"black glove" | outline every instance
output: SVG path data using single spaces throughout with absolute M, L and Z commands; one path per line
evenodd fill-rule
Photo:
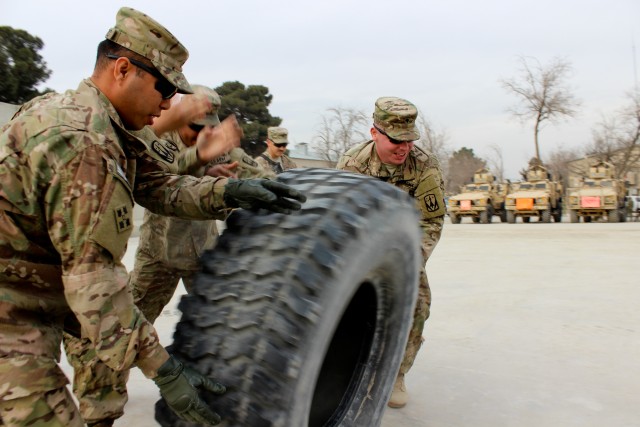
M 162 396 L 173 411 L 181 418 L 187 421 L 207 425 L 217 425 L 221 419 L 200 397 L 197 389 L 201 387 L 216 394 L 223 394 L 226 390 L 224 386 L 205 377 L 193 370 L 186 367 L 179 361 L 172 356 L 158 369 L 158 374 L 153 380 L 159 388 Z
M 306 202 L 306 196 L 291 187 L 279 182 L 273 181 L 266 179 L 249 179 L 243 180 L 233 179 L 229 179 L 225 186 L 224 201 L 227 206 L 233 208 L 238 207 L 246 209 L 255 210 L 262 208 L 279 213 L 289 214 L 293 210 L 301 210 L 301 203 Z

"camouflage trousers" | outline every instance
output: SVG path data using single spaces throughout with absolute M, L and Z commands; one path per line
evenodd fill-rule
M 410 332 L 408 341 L 400 368 L 399 373 L 404 375 L 409 371 L 413 364 L 420 348 L 424 340 L 422 335 L 425 323 L 430 314 L 431 297 L 431 293 L 425 269 L 423 266 L 420 271 L 419 281 L 418 298 L 416 306 L 414 311 L 413 322 Z
M 61 387 L 50 391 L 35 393 L 25 397 L 4 401 L 0 401 L 0 426 L 13 427 L 39 426 L 40 427 L 81 427 L 85 425 L 75 404 L 71 395 L 66 387 Z
M 128 397 L 126 385 L 129 375 L 129 371 L 115 371 L 98 359 L 91 343 L 65 334 L 64 339 L 64 346 L 70 365 L 74 368 L 73 391 L 79 402 L 80 412 L 88 424 L 107 419 L 116 419 L 122 416 Z M 136 304 L 149 321 L 154 322 L 171 299 L 181 278 L 186 289 L 190 291 L 194 270 L 179 270 L 167 267 L 161 262 L 153 259 L 144 253 L 137 252 L 135 266 L 129 277 L 129 281 Z

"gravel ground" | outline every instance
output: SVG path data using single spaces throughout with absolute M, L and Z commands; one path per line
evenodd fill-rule
M 425 330 L 425 343 L 406 381 L 412 399 L 405 409 L 388 409 L 382 420 L 382 427 L 602 427 L 639 427 L 640 365 L 637 360 L 640 353 L 640 289 L 638 285 L 640 244 L 640 222 L 619 224 L 598 223 L 582 224 L 446 224 L 443 236 L 428 265 L 433 298 L 432 315 Z M 158 395 L 153 383 L 134 369 L 129 385 L 130 397 L 125 416 L 117 422 L 117 426 L 151 427 L 157 425 L 153 419 L 153 407 Z M 163 343 L 169 344 L 179 313 L 175 307 L 179 298 L 178 293 L 156 323 Z M 137 240 L 133 237 L 124 263 L 131 268 Z

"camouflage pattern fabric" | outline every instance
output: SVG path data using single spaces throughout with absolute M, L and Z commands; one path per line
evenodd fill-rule
M 181 278 L 186 289 L 190 291 L 194 274 L 200 269 L 199 259 L 206 249 L 212 248 L 215 244 L 218 234 L 215 221 L 193 221 L 159 215 L 145 209 L 143 222 L 140 228 L 139 244 L 136 251 L 134 268 L 129 276 L 129 284 L 136 304 L 147 320 L 153 323 L 172 298 Z M 124 407 L 128 399 L 126 384 L 128 377 L 128 371 L 116 371 L 97 358 L 90 341 L 78 339 L 65 334 L 65 350 L 69 361 L 74 369 L 73 390 L 80 404 L 80 411 L 86 422 L 95 422 L 107 419 L 117 419 L 123 415 Z M 174 158 L 175 165 L 169 164 L 177 173 L 191 173 L 201 177 L 205 170 L 195 155 L 196 147 L 185 147 L 177 130 L 161 136 L 177 147 Z M 149 134 L 149 128 L 137 133 L 148 141 L 153 141 L 155 135 Z M 245 169 L 239 168 L 238 175 L 247 178 L 256 177 L 256 172 L 245 174 Z M 230 157 L 215 161 L 232 161 Z M 153 142 L 148 146 L 153 148 Z
M 72 397 L 66 387 L 62 387 L 44 393 L 41 395 L 31 395 L 17 399 L 0 401 L 0 425 L 10 427 L 42 426 L 44 425 L 52 427 L 82 427 L 86 425 L 79 414 Z
M 286 170 L 290 169 L 297 168 L 297 166 L 295 162 L 287 156 L 283 155 L 277 159 L 272 159 L 266 152 L 255 158 L 255 160 L 259 166 L 266 170 L 270 170 L 277 174 L 281 173 Z
M 206 177 L 202 179 L 173 175 L 164 158 L 170 154 L 170 146 L 155 140 L 147 142 L 127 132 L 112 104 L 89 80 L 84 80 L 76 90 L 38 100 L 3 127 L 0 139 L 0 313 L 0 401 L 10 401 L 33 396 L 39 402 L 45 400 L 45 393 L 65 386 L 67 380 L 58 365 L 63 325 L 67 325 L 92 342 L 99 358 L 114 370 L 128 370 L 134 363 L 151 379 L 168 356 L 151 324 L 134 304 L 125 269 L 121 262 L 133 224 L 132 216 L 133 200 L 158 213 L 196 219 L 224 218 L 228 211 L 223 201 L 225 179 Z
M 406 374 L 409 370 L 413 363 L 423 340 L 422 335 L 424 325 L 430 314 L 431 293 L 426 272 L 424 266 L 439 241 L 443 229 L 445 211 L 444 192 L 444 183 L 438 160 L 431 154 L 425 152 L 415 145 L 403 165 L 398 165 L 392 173 L 386 168 L 377 155 L 373 141 L 368 141 L 351 149 L 340 158 L 336 168 L 375 177 L 398 187 L 409 193 L 416 201 L 417 206 L 421 214 L 420 225 L 422 229 L 422 254 L 424 261 L 423 267 L 420 271 L 418 301 L 414 314 L 414 318 L 403 360 L 400 370 L 400 374 Z

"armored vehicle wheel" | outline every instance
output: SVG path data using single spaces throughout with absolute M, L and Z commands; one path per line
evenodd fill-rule
M 489 210 L 488 209 L 486 210 L 481 212 L 479 218 L 479 222 L 483 224 L 487 224 L 489 223 L 491 218 Z
M 501 222 L 504 223 L 508 221 L 507 212 L 508 211 L 504 210 L 500 212 L 499 217 Z
M 449 213 L 450 221 L 451 219 L 452 224 L 459 224 L 461 221 L 461 217 L 454 213 Z
M 547 210 L 542 211 L 541 216 L 541 222 L 546 223 L 550 223 L 551 221 L 551 209 L 549 208 L 545 209 Z
M 609 211 L 608 212 L 608 222 L 613 223 L 621 222 L 620 221 L 620 215 L 618 209 L 613 209 Z
M 473 216 L 472 219 L 473 223 L 479 223 L 480 221 L 480 217 L 478 216 Z
M 309 197 L 301 211 L 289 215 L 238 210 L 231 215 L 216 247 L 205 254 L 191 294 L 183 297 L 179 306 L 183 314 L 175 332 L 172 353 L 186 364 L 226 385 L 228 390 L 223 396 L 207 396 L 207 402 L 222 416 L 224 427 L 327 426 L 379 426 L 402 359 L 413 316 L 422 259 L 420 248 L 421 232 L 414 200 L 406 193 L 379 180 L 342 171 L 325 169 L 294 169 L 279 175 L 277 179 L 302 191 Z M 156 420 L 163 426 L 192 426 L 181 421 L 160 401 L 156 406 Z
M 516 219 L 515 215 L 513 211 L 507 211 L 506 215 L 507 221 L 507 222 L 512 224 L 515 223 Z

